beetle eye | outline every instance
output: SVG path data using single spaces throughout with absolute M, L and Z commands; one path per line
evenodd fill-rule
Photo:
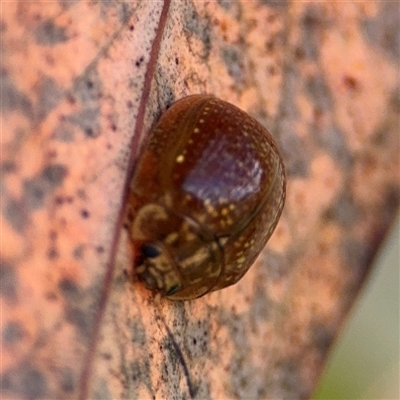
M 142 255 L 148 258 L 154 258 L 160 255 L 160 251 L 156 246 L 152 245 L 144 245 L 141 247 L 141 251 Z

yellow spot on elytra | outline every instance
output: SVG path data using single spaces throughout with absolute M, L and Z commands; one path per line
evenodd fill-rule
M 236 263 L 240 265 L 244 263 L 245 259 L 245 257 L 243 256 L 239 258 L 236 260 Z
M 179 236 L 177 232 L 173 232 L 169 234 L 165 239 L 165 243 L 167 244 L 171 244 L 177 240 Z
M 184 161 L 184 157 L 181 153 L 176 159 L 177 164 L 178 163 L 182 163 Z

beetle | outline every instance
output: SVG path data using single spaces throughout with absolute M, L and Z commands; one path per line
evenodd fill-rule
M 130 188 L 129 203 L 133 211 L 133 219 L 130 228 L 130 238 L 134 246 L 136 257 L 135 264 L 136 274 L 148 289 L 158 292 L 172 300 L 182 300 L 193 299 L 234 284 L 246 273 L 275 229 L 284 205 L 286 185 L 284 165 L 276 144 L 268 130 L 246 113 L 235 106 L 210 95 L 190 95 L 179 100 L 163 113 L 146 140 L 139 155 Z

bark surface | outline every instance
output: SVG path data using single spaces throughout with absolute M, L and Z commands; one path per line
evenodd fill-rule
M 308 398 L 313 391 L 331 345 L 368 272 L 373 257 L 399 208 L 399 11 L 397 2 L 323 2 L 223 1 L 167 1 L 161 2 L 3 2 L 0 25 L 2 34 L 1 261 L 1 391 L 3 398 L 94 398 L 111 399 L 182 398 L 215 399 Z M 285 158 L 288 180 L 286 205 L 278 227 L 256 263 L 238 284 L 194 301 L 172 302 L 149 293 L 134 277 L 133 256 L 124 222 L 127 190 L 140 144 L 163 110 L 176 99 L 192 93 L 210 93 L 249 112 L 272 132 Z

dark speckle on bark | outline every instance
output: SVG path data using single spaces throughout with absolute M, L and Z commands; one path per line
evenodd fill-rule
M 260 0 L 260 3 L 276 9 L 283 9 L 287 7 L 288 3 L 288 1 L 286 0 Z
M 88 311 L 84 311 L 83 309 L 76 307 L 66 307 L 66 320 L 76 327 L 79 332 L 84 339 L 88 339 L 90 337 L 92 320 L 90 313 L 92 310 Z
M 0 19 L 0 32 L 3 33 L 7 32 L 8 25 L 7 24 L 4 20 Z
M 56 107 L 60 101 L 62 97 L 62 90 L 52 78 L 47 77 L 43 77 L 38 84 L 38 94 L 37 117 L 37 121 L 42 121 L 54 107 Z
M 307 152 L 303 143 L 301 139 L 292 132 L 291 133 L 289 130 L 283 133 L 291 136 L 292 141 L 290 142 L 286 139 L 283 140 L 283 143 L 280 147 L 284 155 L 286 171 L 287 176 L 292 177 L 299 177 L 304 178 L 309 175 L 309 164 L 307 160 Z
M 82 217 L 82 218 L 86 219 L 90 217 L 90 214 L 88 210 L 84 209 L 83 210 L 82 209 L 80 213 Z
M 50 46 L 67 41 L 68 40 L 68 36 L 64 27 L 59 27 L 53 22 L 55 21 L 47 20 L 39 24 L 34 32 L 34 36 L 37 43 L 41 45 L 50 45 Z
M 99 103 L 102 97 L 102 92 L 103 88 L 97 73 L 94 69 L 90 69 L 89 71 L 75 80 L 72 88 L 71 93 L 82 104 L 83 108 L 78 112 L 67 117 L 66 121 L 79 127 L 86 136 L 92 138 L 99 136 L 99 122 L 100 108 Z
M 17 295 L 18 277 L 13 266 L 2 260 L 0 260 L 1 267 L 0 270 L 0 283 L 1 281 L 0 289 L 0 295 L 6 300 L 10 302 L 15 302 L 17 299 Z
M 198 362 L 209 354 L 210 348 L 210 339 L 209 335 L 210 329 L 210 323 L 208 319 L 198 320 L 198 323 L 189 323 L 187 329 L 185 337 L 185 342 L 184 353 L 187 354 L 190 360 L 195 360 Z
M 136 361 L 128 364 L 128 368 L 127 372 L 128 376 L 132 379 L 132 381 L 136 383 L 139 382 L 144 383 L 149 391 L 151 391 L 152 387 L 150 378 L 151 374 L 150 369 L 150 364 L 148 359 L 144 359 L 142 362 Z
M 9 222 L 13 229 L 18 232 L 22 232 L 26 225 L 27 224 L 29 215 L 26 210 L 22 201 L 17 200 L 10 198 L 8 202 L 6 202 L 4 210 L 4 215 L 5 219 Z
M 110 400 L 114 400 L 110 392 L 109 384 L 110 384 L 109 380 L 103 378 L 99 378 L 96 383 L 96 385 L 93 389 L 93 393 L 92 397 L 93 399 Z M 135 400 L 137 399 L 134 397 L 129 397 L 130 399 Z
M 86 137 L 93 138 L 99 136 L 99 125 L 98 121 L 99 115 L 99 110 L 96 106 L 96 108 L 85 108 L 80 112 L 73 114 L 68 117 L 68 121 L 75 125 L 79 126 L 79 127 L 84 133 Z
M 82 259 L 84 255 L 84 245 L 79 245 L 75 247 L 73 251 L 73 257 L 78 260 L 78 259 Z
M 312 99 L 313 99 L 315 104 L 323 111 L 327 112 L 332 109 L 333 105 L 331 94 L 322 75 L 317 75 L 308 79 L 306 86 L 307 92 Z
M 393 57 L 399 65 L 400 53 L 400 33 L 398 28 L 400 25 L 400 21 L 399 2 L 379 2 L 379 14 L 371 19 L 366 20 L 364 23 L 365 34 L 368 40 L 380 51 L 383 49 L 389 57 Z
M 358 206 L 354 203 L 354 199 L 352 198 L 350 190 L 346 189 L 338 198 L 334 204 L 329 208 L 325 214 L 325 217 L 328 219 L 333 220 L 340 224 L 346 228 L 350 228 L 356 224 L 359 219 L 363 216 Z
M 73 392 L 76 385 L 76 384 L 73 371 L 69 368 L 65 368 L 61 371 L 61 375 L 60 384 L 61 388 L 64 392 L 69 393 Z
M 58 2 L 60 6 L 63 10 L 67 10 L 75 5 L 76 2 L 72 2 L 69 0 L 58 0 Z
M 325 323 L 315 323 L 311 325 L 311 343 L 315 344 L 316 348 L 319 350 L 321 359 L 323 359 L 329 348 L 333 340 L 334 336 L 334 331 L 329 331 Z
M 98 75 L 97 71 L 90 69 L 87 73 L 81 76 L 74 81 L 72 92 L 82 103 L 85 107 L 90 108 L 97 107 L 99 99 L 102 97 L 102 85 Z
M 58 258 L 59 258 L 60 255 L 58 250 L 57 248 L 52 246 L 47 251 L 47 258 L 50 260 L 54 260 Z
M 54 187 L 61 185 L 64 179 L 67 174 L 67 170 L 65 166 L 60 164 L 53 164 L 55 165 L 50 165 L 44 168 L 43 173 L 42 171 L 42 176 L 44 180 Z
M 300 115 L 293 95 L 296 89 L 297 82 L 301 78 L 293 68 L 288 67 L 286 70 L 285 84 L 283 88 L 283 95 L 288 100 L 283 103 L 280 112 L 280 116 L 275 131 L 278 136 L 278 143 L 284 159 L 287 177 L 299 177 L 304 178 L 309 175 L 309 153 L 304 140 L 297 135 L 295 128 L 296 122 Z
M 71 298 L 76 298 L 79 294 L 79 288 L 77 284 L 73 281 L 69 279 L 63 279 L 59 282 L 58 286 L 62 293 L 68 297 Z
M 354 161 L 353 156 L 349 150 L 343 134 L 336 126 L 330 126 L 326 128 L 319 131 L 316 126 L 313 132 L 317 143 L 328 152 L 329 152 L 334 160 L 341 166 L 343 170 L 347 170 L 352 167 Z
M 45 197 L 51 193 L 54 189 L 62 184 L 67 174 L 68 170 L 64 165 L 59 164 L 47 165 L 42 171 L 41 174 L 24 182 L 24 195 L 25 205 L 30 209 L 37 209 L 43 206 Z
M 138 67 L 143 63 L 144 59 L 144 58 L 142 55 L 135 63 L 136 67 Z
M 25 361 L 24 361 L 13 370 L 8 370 L 0 376 L 1 388 L 2 393 L 7 391 L 14 394 L 17 398 L 36 399 L 41 399 L 46 398 L 47 392 L 47 382 L 44 374 L 39 370 Z
M 15 321 L 9 321 L 4 327 L 2 333 L 2 338 L 4 346 L 16 345 L 25 335 L 25 330 L 21 322 Z
M 301 364 L 299 360 L 296 360 L 294 357 L 292 358 L 289 357 L 279 362 L 280 366 L 279 367 L 284 378 L 282 381 L 282 385 L 286 392 L 294 394 L 294 393 L 298 393 L 298 398 L 302 399 L 308 397 L 304 394 L 300 392 L 302 385 L 302 380 L 300 368 Z
M 211 34 L 212 30 L 210 27 L 211 22 L 209 18 L 201 18 L 198 14 L 196 10 L 193 6 L 188 6 L 183 9 L 185 13 L 183 26 L 184 32 L 188 38 L 188 42 L 190 42 L 189 38 L 197 37 L 201 42 L 203 46 L 198 55 L 204 60 L 207 60 L 210 54 L 211 50 Z
M 1 164 L 0 169 L 2 173 L 12 173 L 16 171 L 17 169 L 16 163 L 14 161 L 10 160 L 6 160 Z
M 74 132 L 73 125 L 68 121 L 61 121 L 59 125 L 54 129 L 53 134 L 53 138 L 61 142 L 69 143 L 73 141 L 74 139 Z
M 254 300 L 252 304 L 252 308 L 253 310 L 251 315 L 257 316 L 257 320 L 268 321 L 270 317 L 270 310 L 274 307 L 270 299 L 266 297 L 265 287 L 263 287 L 262 282 L 259 284 L 257 284 L 255 291 Z
M 33 119 L 34 117 L 33 107 L 31 101 L 24 93 L 20 91 L 8 75 L 7 71 L 3 69 L 1 71 L 1 84 L 2 100 L 0 105 L 2 114 L 3 113 L 16 110 L 20 111 L 23 115 L 29 119 Z
M 358 241 L 345 236 L 342 240 L 341 250 L 343 250 L 344 264 L 350 268 L 355 268 L 359 269 L 359 273 L 363 275 L 368 271 L 362 266 L 367 265 L 366 261 L 370 259 L 375 249 L 371 248 L 364 243 Z M 361 281 L 360 279 L 357 279 L 357 283 Z M 351 293 L 351 291 L 348 292 Z
M 239 47 L 231 46 L 225 46 L 222 52 L 222 56 L 228 72 L 231 77 L 237 86 L 239 90 L 243 90 L 245 83 L 245 71 L 243 63 L 243 58 L 241 53 L 241 49 Z
M 217 0 L 217 1 L 221 8 L 223 8 L 225 10 L 229 10 L 232 6 L 232 1 L 230 0 Z
M 319 52 L 321 47 L 320 40 L 321 36 L 320 34 L 320 30 L 328 25 L 328 21 L 324 20 L 324 15 L 322 11 L 321 6 L 317 4 L 310 4 L 305 10 L 302 21 L 302 36 L 303 40 L 301 41 L 302 47 L 303 56 L 308 59 L 317 60 L 319 56 Z
M 132 335 L 132 342 L 134 342 L 136 346 L 143 347 L 146 343 L 146 333 L 145 328 L 142 323 L 138 321 L 134 321 L 133 325 L 131 329 Z
M 96 246 L 95 251 L 96 249 L 96 252 L 100 254 L 104 253 L 104 247 L 102 246 Z
M 38 209 L 42 207 L 44 203 L 44 199 L 46 194 L 46 190 L 45 186 L 41 180 L 37 178 L 34 178 L 24 182 L 24 192 L 26 203 L 29 208 L 33 210 Z

